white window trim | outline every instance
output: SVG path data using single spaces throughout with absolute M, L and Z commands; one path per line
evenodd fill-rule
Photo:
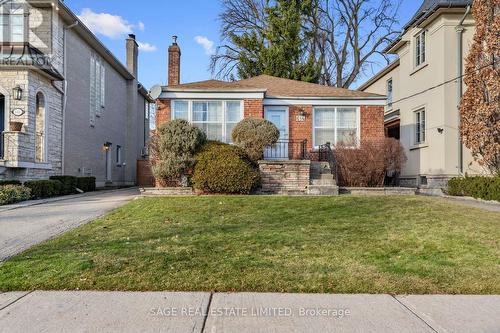
M 414 48 L 414 67 L 417 68 L 424 66 L 427 62 L 427 32 L 424 28 L 424 30 L 419 31 L 414 37 L 415 44 L 413 50 Z M 416 61 L 419 56 L 420 58 L 420 62 Z M 422 55 L 426 58 L 422 61 Z M 422 51 L 422 45 L 424 49 L 423 53 Z M 417 52 L 417 47 L 419 48 L 419 52 Z
M 354 108 L 351 106 L 347 106 L 342 106 L 327 107 L 323 106 L 313 106 L 313 120 L 312 129 L 313 145 L 314 149 L 318 149 L 320 147 L 316 143 L 316 137 L 315 132 L 316 128 L 327 128 L 331 129 L 331 127 L 316 127 L 316 120 L 315 113 L 317 109 L 335 109 L 335 122 L 334 126 L 335 134 L 334 133 L 335 138 L 335 142 L 331 142 L 332 145 L 336 145 L 338 131 L 337 120 L 337 109 L 342 108 Z M 355 146 L 352 148 L 359 148 L 360 144 L 361 136 L 361 108 L 359 106 L 355 107 L 356 111 L 356 125 L 357 127 L 356 132 L 356 137 L 357 141 Z
M 95 128 L 96 119 L 101 117 L 104 111 L 105 107 L 106 83 L 106 74 L 105 63 L 103 59 L 98 55 L 92 51 L 90 62 L 90 126 Z
M 414 141 L 414 145 L 417 146 L 421 145 L 425 145 L 427 141 L 427 117 L 426 108 L 424 107 L 425 108 L 420 108 L 414 111 Z M 422 113 L 423 111 L 424 115 L 424 122 L 423 131 L 421 127 L 420 131 L 420 137 L 423 132 L 424 135 L 424 140 L 418 140 L 417 135 L 417 129 L 419 125 L 421 126 L 422 120 L 420 117 L 420 122 L 421 123 L 417 122 L 417 115 Z
M 203 103 L 214 102 L 222 102 L 222 136 L 223 142 L 227 143 L 231 141 L 231 133 L 227 134 L 227 102 L 240 102 L 240 120 L 244 119 L 244 104 L 243 100 L 219 99 L 188 100 L 182 99 L 178 99 L 176 100 L 172 100 L 171 105 L 171 119 L 175 121 L 175 102 L 188 102 L 188 117 L 187 121 L 191 124 L 195 123 L 200 124 L 219 124 L 219 122 L 208 122 L 210 121 L 202 122 L 193 122 L 193 102 L 199 102 Z M 229 124 L 237 124 L 237 122 L 229 122 Z
M 392 77 L 386 81 L 387 99 L 387 109 L 390 110 L 393 108 L 394 94 L 394 81 Z M 391 93 L 389 96 L 389 83 L 391 83 Z M 389 98 L 390 96 L 390 100 Z

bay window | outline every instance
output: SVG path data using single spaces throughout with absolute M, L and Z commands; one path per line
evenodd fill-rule
M 208 101 L 197 101 L 199 100 L 189 101 L 177 100 L 172 102 L 172 119 L 183 119 L 188 121 L 205 132 L 209 140 L 215 140 L 228 143 L 232 143 L 231 134 L 234 127 L 243 118 L 242 105 L 241 101 L 220 101 L 216 100 Z
M 315 148 L 328 143 L 334 145 L 343 144 L 351 146 L 357 146 L 359 135 L 358 108 L 352 107 L 320 107 L 314 108 L 313 131 L 313 139 Z

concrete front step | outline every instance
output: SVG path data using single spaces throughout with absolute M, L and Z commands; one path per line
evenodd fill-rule
M 310 174 L 310 178 L 311 180 L 318 179 L 322 179 L 329 180 L 327 179 L 333 180 L 334 178 L 333 174 L 329 173 L 330 174 L 325 173 L 323 174 Z
M 333 178 L 329 179 L 311 179 L 310 184 L 311 182 L 311 185 L 331 186 L 335 186 L 337 185 L 336 182 Z
M 325 196 L 335 196 L 339 195 L 339 187 L 335 185 L 309 185 L 307 191 L 308 189 L 308 195 Z

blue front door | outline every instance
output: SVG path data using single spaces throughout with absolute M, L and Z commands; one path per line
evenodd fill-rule
M 289 146 L 288 142 L 289 136 L 289 130 L 288 107 L 266 107 L 265 112 L 265 118 L 269 121 L 273 123 L 280 130 L 280 135 L 279 142 L 274 146 L 266 149 L 265 154 L 265 159 L 279 159 L 287 160 L 289 157 Z

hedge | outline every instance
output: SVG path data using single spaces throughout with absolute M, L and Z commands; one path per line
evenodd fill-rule
M 215 142 L 211 142 L 204 146 L 202 150 L 195 155 L 196 164 L 194 170 L 192 181 L 194 188 L 205 193 L 224 194 L 249 194 L 260 185 L 260 175 L 253 164 L 249 159 L 244 150 L 238 147 Z
M 77 177 L 71 176 L 52 176 L 51 175 L 50 180 L 56 180 L 61 182 L 62 184 L 61 195 L 68 195 L 77 193 L 76 189 L 78 184 Z
M 78 177 L 77 180 L 77 188 L 85 192 L 91 192 L 96 190 L 96 178 L 94 177 Z
M 21 185 L 21 182 L 17 180 L 0 180 L 0 186 L 11 185 Z
M 8 185 L 4 185 L 0 186 L 0 205 L 4 205 L 11 204 L 22 201 L 29 200 L 31 197 L 31 191 L 28 187 L 20 185 L 14 185 L 10 184 Z
M 25 186 L 31 189 L 32 198 L 36 199 L 40 199 L 52 197 L 57 196 L 62 194 L 63 185 L 60 181 L 56 180 L 38 180 L 36 181 L 29 181 L 24 183 L 24 187 Z
M 448 187 L 447 194 L 454 196 L 466 196 L 488 200 L 493 200 L 500 201 L 500 177 L 481 177 L 477 177 L 455 178 L 451 179 L 448 183 Z

